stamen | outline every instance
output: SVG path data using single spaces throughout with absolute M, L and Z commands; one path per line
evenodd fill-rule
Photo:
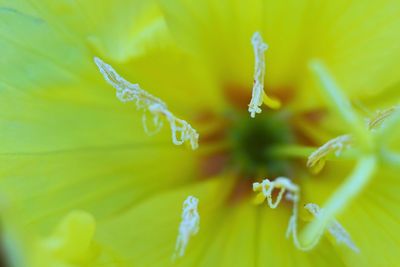
M 373 130 L 379 128 L 385 120 L 391 116 L 397 109 L 398 111 L 398 106 L 395 106 L 391 107 L 381 111 L 379 110 L 376 112 L 373 118 L 367 120 L 367 125 L 369 130 Z
M 327 228 L 329 232 L 335 239 L 338 244 L 342 243 L 351 249 L 356 252 L 359 252 L 359 250 L 352 240 L 349 234 L 337 220 L 333 219 L 332 220 L 328 225 Z M 310 212 L 315 218 L 318 218 L 323 211 L 317 204 L 309 203 L 304 206 L 306 210 Z
M 272 181 L 265 179 L 260 183 L 253 183 L 253 191 L 260 192 L 256 197 L 258 204 L 262 203 L 261 199 L 267 198 L 267 203 L 270 208 L 276 208 L 279 204 L 285 191 L 286 191 L 285 199 L 293 203 L 293 208 L 291 217 L 290 217 L 286 235 L 287 239 L 292 234 L 294 243 L 297 248 L 304 251 L 312 249 L 318 242 L 320 240 L 316 240 L 316 242 L 308 246 L 303 246 L 300 242 L 298 238 L 297 228 L 298 212 L 298 205 L 300 197 L 300 190 L 298 186 L 292 182 L 289 178 L 283 177 L 279 177 Z M 272 193 L 275 188 L 280 189 L 280 192 L 275 203 L 272 200 Z
M 200 221 L 200 217 L 197 209 L 199 200 L 192 196 L 188 196 L 184 203 L 183 202 L 182 220 L 179 227 L 179 232 L 176 243 L 175 252 L 173 256 L 173 260 L 179 257 L 183 257 L 184 254 L 189 241 L 190 237 L 196 235 L 199 230 Z
M 310 250 L 317 245 L 326 228 L 322 228 L 311 242 L 305 244 L 301 242 L 298 233 L 298 208 L 300 197 L 300 188 L 289 179 L 285 177 L 278 177 L 276 180 L 272 181 L 265 179 L 260 183 L 253 183 L 253 191 L 260 193 L 256 197 L 256 198 L 258 204 L 262 203 L 267 197 L 267 203 L 270 208 L 275 209 L 280 203 L 285 192 L 286 192 L 285 199 L 293 203 L 292 214 L 289 220 L 286 236 L 288 238 L 292 234 L 294 244 L 299 250 L 306 251 Z M 341 225 L 336 220 L 330 219 L 327 230 L 336 238 L 338 243 L 343 243 L 355 251 L 358 251 L 357 247 L 353 243 L 349 235 Z M 319 209 L 318 205 L 310 203 L 304 207 L 318 219 L 323 211 Z M 272 199 L 272 194 L 275 189 L 281 189 L 275 202 Z
M 122 102 L 135 102 L 138 110 L 142 110 L 144 113 L 142 119 L 145 131 L 147 133 L 151 135 L 159 132 L 163 125 L 163 121 L 162 118 L 164 118 L 169 122 L 172 134 L 172 140 L 175 145 L 181 145 L 186 142 L 190 142 L 191 148 L 194 150 L 198 148 L 198 143 L 199 135 L 191 125 L 185 121 L 177 118 L 174 114 L 169 111 L 167 105 L 163 101 L 140 88 L 139 84 L 132 84 L 119 75 L 112 67 L 95 56 L 94 60 L 105 80 L 116 89 L 116 97 Z M 151 129 L 148 128 L 146 113 L 148 112 L 153 116 Z
M 252 37 L 251 42 L 253 47 L 255 59 L 255 66 L 253 86 L 252 93 L 252 97 L 249 106 L 248 110 L 250 113 L 252 118 L 254 118 L 256 114 L 261 113 L 261 106 L 263 102 L 268 106 L 273 109 L 278 109 L 280 106 L 280 102 L 277 100 L 269 97 L 265 94 L 264 89 L 265 63 L 265 52 L 268 48 L 268 46 L 263 40 L 259 32 L 255 32 Z
M 315 173 L 319 173 L 325 165 L 325 160 L 328 155 L 334 153 L 338 157 L 340 156 L 343 150 L 349 148 L 352 143 L 352 139 L 351 135 L 341 135 L 329 141 L 312 153 L 309 157 L 307 163 L 307 167 L 311 169 Z

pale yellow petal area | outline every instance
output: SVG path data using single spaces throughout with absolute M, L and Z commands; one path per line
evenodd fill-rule
M 385 91 L 388 87 L 398 82 L 399 78 L 398 67 L 400 55 L 399 51 L 400 43 L 399 35 L 395 34 L 400 28 L 400 5 L 398 1 L 387 0 L 389 1 L 370 1 L 366 3 L 362 1 L 336 1 L 327 3 L 319 2 L 314 5 L 308 14 L 305 25 L 313 25 L 309 31 L 304 31 L 307 41 L 304 47 L 306 51 L 304 58 L 304 64 L 306 67 L 310 58 L 319 58 L 326 62 L 336 80 L 352 100 L 367 99 Z M 313 101 L 307 92 L 313 86 L 309 79 L 308 75 L 304 75 L 304 84 L 300 86 L 301 101 L 312 103 Z
M 204 62 L 174 46 L 171 45 L 161 49 L 156 49 L 149 51 L 143 56 L 137 57 L 123 64 L 118 66 L 118 72 L 132 82 L 136 82 L 140 83 L 141 87 L 166 102 L 170 108 L 176 115 L 183 114 L 187 115 L 185 119 L 196 128 L 196 124 L 190 120 L 200 115 L 204 112 L 212 111 L 218 113 L 225 109 L 225 101 L 222 92 L 218 90 L 218 84 L 212 72 Z
M 299 178 L 299 183 L 301 187 L 302 195 L 303 202 L 308 203 L 319 203 L 318 205 L 322 204 L 329 196 L 333 192 L 347 176 L 351 171 L 355 161 L 339 159 L 335 159 L 335 157 L 331 158 L 326 161 L 326 164 L 324 168 L 321 172 L 317 174 L 313 174 L 311 170 L 306 171 L 309 173 L 303 173 Z
M 48 229 L 49 225 L 71 209 L 83 209 L 91 213 L 98 219 L 110 217 L 120 212 L 134 204 L 172 187 L 185 185 L 193 181 L 197 176 L 195 162 L 191 152 L 183 148 L 178 149 L 169 143 L 162 146 L 150 145 L 127 145 L 112 147 L 86 149 L 55 152 L 24 154 L 19 153 L 15 154 L 1 155 L 2 167 L 0 171 L 0 194 L 10 208 L 20 215 L 22 221 L 36 226 L 42 230 Z
M 207 252 L 209 244 L 205 244 L 213 230 L 215 224 L 219 224 L 220 214 L 226 204 L 227 197 L 232 187 L 233 178 L 225 176 L 220 176 L 181 187 L 170 187 L 170 190 L 153 195 L 144 201 L 132 206 L 119 214 L 99 223 L 96 239 L 99 243 L 104 244 L 113 255 L 120 260 L 122 266 L 171 266 L 175 265 L 190 266 L 190 262 L 195 263 L 199 256 Z M 191 237 L 184 256 L 173 261 L 173 257 L 179 224 L 181 219 L 182 203 L 189 194 L 199 199 L 198 210 L 200 217 L 200 225 L 198 234 Z M 103 262 L 104 266 L 114 266 L 115 261 Z
M 250 199 L 245 198 L 241 202 L 231 203 L 223 208 L 219 213 L 214 223 L 213 228 L 209 230 L 208 236 L 203 241 L 203 247 L 202 254 L 198 253 L 196 259 L 198 266 L 256 266 L 257 257 L 259 252 L 257 241 L 257 233 L 258 227 L 261 222 L 257 216 L 257 210 L 255 206 L 251 204 Z
M 100 250 L 98 245 L 93 241 L 93 237 L 96 230 L 96 220 L 90 213 L 80 210 L 73 210 L 67 213 L 50 229 L 48 229 L 45 235 L 40 234 L 33 228 L 24 224 L 24 222 L 18 219 L 18 214 L 12 213 L 11 210 L 3 209 L 2 213 L 4 217 L 2 221 L 2 247 L 4 250 L 3 259 L 9 267 L 25 266 L 30 267 L 71 267 L 96 266 L 93 264 L 100 256 Z
M 224 86 L 233 84 L 244 90 L 250 90 L 252 82 L 251 74 L 254 61 L 251 53 L 250 38 L 255 31 L 260 31 L 269 48 L 266 54 L 266 76 L 267 90 L 285 95 L 295 95 L 298 99 L 292 104 L 301 107 L 320 105 L 320 100 L 315 95 L 315 86 L 311 81 L 307 63 L 314 58 L 319 58 L 327 64 L 338 81 L 353 99 L 362 92 L 364 98 L 371 97 L 397 81 L 399 76 L 400 38 L 397 33 L 400 27 L 400 3 L 395 0 L 373 1 L 307 1 L 261 1 L 257 0 L 241 1 L 214 1 L 162 0 L 162 9 L 171 32 L 181 46 L 207 61 L 216 72 Z
M 367 114 L 372 117 L 376 111 L 379 110 L 383 110 L 388 108 L 389 107 L 394 106 L 399 104 L 400 80 L 399 82 L 382 90 L 376 97 L 372 98 L 365 99 L 361 98 L 361 100 L 357 102 L 358 106 Z
M 57 1 L 20 1 L 1 0 L 0 6 L 4 6 L 0 12 L 15 12 L 34 17 L 39 17 L 52 28 L 67 39 L 76 42 L 82 42 L 97 50 L 102 57 L 108 57 L 120 62 L 125 61 L 132 57 L 145 53 L 149 49 L 161 47 L 167 44 L 170 40 L 167 28 L 158 8 L 154 1 L 127 1 L 123 0 L 111 1 L 103 1 L 100 3 L 91 0 L 87 1 L 78 0 L 78 1 L 63 0 Z
M 231 86 L 248 88 L 250 95 L 252 83 L 252 77 L 254 69 L 254 57 L 251 44 L 251 38 L 255 31 L 260 30 L 261 8 L 261 1 L 193 1 L 181 0 L 177 1 L 163 0 L 161 3 L 162 9 L 166 17 L 167 24 L 178 45 L 195 56 L 204 60 L 212 72 L 216 74 L 220 82 L 224 86 Z M 267 60 L 267 73 L 269 66 Z M 268 44 L 268 37 L 266 41 Z
M 355 255 L 346 251 L 342 251 L 344 259 L 349 266 L 353 266 L 357 264 L 364 266 L 398 266 L 398 249 L 400 245 L 400 233 L 399 229 L 400 217 L 400 211 L 398 207 L 400 200 L 398 192 L 399 181 L 397 173 L 398 169 L 393 169 L 387 168 L 386 170 L 382 169 L 378 173 L 368 187 L 339 218 L 343 223 L 357 245 L 360 249 L 360 253 Z

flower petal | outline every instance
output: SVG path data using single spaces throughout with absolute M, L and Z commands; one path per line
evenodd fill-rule
M 400 219 L 400 212 L 398 206 L 400 200 L 397 188 L 399 183 L 397 172 L 389 169 L 385 170 L 381 169 L 364 193 L 357 198 L 351 206 L 344 212 L 340 218 L 356 243 L 359 247 L 360 253 L 355 255 L 346 251 L 341 251 L 344 257 L 344 261 L 349 265 L 358 264 L 363 264 L 366 266 L 378 266 L 382 263 L 382 259 L 385 259 L 385 264 L 389 266 L 396 266 L 398 263 L 398 249 L 400 242 L 400 231 L 398 231 L 398 227 Z
M 101 57 L 107 57 L 119 62 L 128 60 L 130 58 L 144 53 L 149 49 L 168 43 L 169 38 L 167 29 L 164 21 L 154 1 L 129 1 L 119 0 L 111 2 L 99 4 L 95 1 L 77 1 L 61 0 L 56 2 L 52 1 L 19 1 L 5 0 L 1 1 L 4 6 L 3 11 L 7 10 L 34 17 L 39 17 L 59 34 L 76 42 L 82 42 L 97 50 Z
M 185 255 L 175 262 L 184 264 L 198 258 L 198 252 L 204 253 L 201 243 L 209 237 L 216 220 L 219 216 L 220 209 L 226 199 L 226 196 L 230 189 L 229 177 L 216 177 L 211 179 L 184 187 L 174 188 L 165 193 L 161 192 L 136 206 L 133 206 L 122 213 L 99 224 L 99 229 L 97 240 L 101 243 L 105 244 L 120 258 L 129 265 L 136 264 L 139 266 L 167 266 L 171 264 L 175 243 L 178 233 L 183 200 L 189 195 L 193 195 L 199 199 L 200 230 L 198 234 L 190 239 Z
M 176 149 L 169 143 L 163 147 L 151 146 L 126 146 L 87 150 L 82 150 L 36 154 L 19 154 L 0 156 L 4 166 L 0 171 L 0 194 L 6 201 L 15 213 L 19 213 L 22 221 L 30 224 L 34 224 L 41 229 L 48 229 L 47 226 L 72 209 L 83 209 L 91 213 L 98 219 L 111 216 L 123 210 L 133 204 L 169 188 L 189 183 L 196 177 L 195 161 L 190 152 L 183 149 Z M 181 164 L 184 158 L 185 164 Z

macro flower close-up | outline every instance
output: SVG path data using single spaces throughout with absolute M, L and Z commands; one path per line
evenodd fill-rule
M 166 266 L 245 267 L 334 266 L 399 267 L 400 231 L 400 177 L 400 4 L 398 0 L 353 0 L 323 1 L 301 0 L 145 0 L 0 0 L 0 267 L 162 267 Z

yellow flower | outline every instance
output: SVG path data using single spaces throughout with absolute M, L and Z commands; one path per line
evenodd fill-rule
M 11 266 L 47 267 L 108 266 L 398 266 L 399 224 L 400 216 L 397 172 L 400 165 L 398 134 L 398 111 L 400 64 L 400 4 L 397 0 L 373 1 L 317 1 L 295 0 L 200 1 L 180 0 L 140 1 L 0 0 L 0 72 L 1 130 L 0 207 L 2 212 L 4 260 Z M 143 128 L 143 117 L 150 132 L 154 128 L 158 133 L 150 136 Z M 188 147 L 175 146 L 185 143 Z

